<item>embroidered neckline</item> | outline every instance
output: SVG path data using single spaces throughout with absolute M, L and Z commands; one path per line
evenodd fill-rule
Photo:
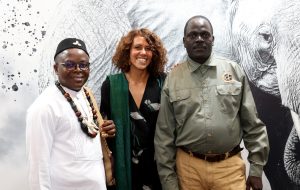
M 71 97 L 70 94 L 65 91 L 62 87 L 58 81 L 56 81 L 55 84 L 60 91 L 69 103 L 79 121 L 82 131 L 90 137 L 92 138 L 96 137 L 99 131 L 98 123 L 97 120 L 98 116 L 96 115 L 96 111 L 92 102 L 88 91 L 84 88 L 83 89 L 87 100 L 88 100 L 90 108 L 91 108 L 93 116 L 93 121 L 90 121 L 82 116 L 81 112 L 78 109 L 75 103 Z

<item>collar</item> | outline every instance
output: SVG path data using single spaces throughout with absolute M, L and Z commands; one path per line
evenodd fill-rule
M 199 63 L 194 61 L 188 56 L 187 59 L 188 65 L 191 73 L 192 72 L 193 72 L 202 67 L 205 65 L 205 66 L 212 67 L 216 66 L 216 63 L 214 54 L 212 53 L 210 57 L 202 64 Z
M 61 85 L 64 90 L 68 93 L 69 93 L 71 97 L 77 97 L 77 96 L 82 94 L 83 87 L 78 91 L 72 90 L 66 87 Z

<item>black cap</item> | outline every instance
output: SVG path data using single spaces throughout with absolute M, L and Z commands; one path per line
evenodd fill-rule
M 85 43 L 81 40 L 80 39 L 72 38 L 67 38 L 63 40 L 58 44 L 54 57 L 54 60 L 56 56 L 60 53 L 67 49 L 75 48 L 80 49 L 84 51 L 85 51 L 85 53 L 89 56 L 88 52 L 87 51 Z

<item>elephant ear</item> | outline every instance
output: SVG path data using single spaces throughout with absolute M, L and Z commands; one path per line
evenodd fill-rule
M 226 35 L 227 27 L 231 25 L 226 23 L 225 19 L 228 9 L 227 11 L 230 1 L 218 0 L 213 1 L 207 0 L 191 0 L 187 1 L 177 0 L 166 0 L 162 1 L 154 0 L 129 0 L 127 9 L 126 11 L 132 28 L 138 28 L 143 27 L 151 29 L 159 35 L 163 41 L 168 52 L 168 61 L 167 69 L 172 67 L 172 65 L 179 62 L 184 59 L 185 53 L 184 47 L 182 42 L 185 24 L 190 17 L 197 15 L 203 15 L 210 19 L 214 28 L 215 42 L 214 50 L 218 52 L 224 52 L 224 56 L 229 53 L 223 51 L 229 50 L 231 48 L 225 47 L 228 43 L 224 43 L 224 39 Z
M 81 1 L 65 0 L 59 3 L 56 7 L 53 16 L 48 20 L 47 24 L 48 26 L 47 33 L 41 47 L 42 51 L 40 63 L 39 82 L 39 90 L 42 91 L 47 86 L 52 83 L 56 76 L 53 70 L 53 57 L 58 43 L 63 39 L 69 37 L 75 37 L 83 40 L 86 44 L 90 56 L 91 68 L 90 76 L 87 84 L 93 91 L 98 102 L 100 97 L 100 90 L 102 83 L 108 74 L 116 72 L 116 71 L 111 62 L 111 57 L 115 49 L 117 43 L 123 34 L 130 30 L 130 25 L 125 12 L 124 11 L 124 7 L 127 1 L 97 0 L 83 0 Z

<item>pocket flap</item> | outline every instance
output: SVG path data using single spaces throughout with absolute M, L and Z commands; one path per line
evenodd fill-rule
M 242 92 L 241 91 L 242 86 L 240 82 L 238 83 L 231 84 L 219 85 L 217 86 L 217 90 L 218 94 L 223 95 L 238 95 Z
M 170 102 L 174 102 L 184 100 L 189 98 L 190 96 L 190 91 L 188 90 L 179 90 L 177 91 L 172 92 L 174 93 L 170 93 Z

